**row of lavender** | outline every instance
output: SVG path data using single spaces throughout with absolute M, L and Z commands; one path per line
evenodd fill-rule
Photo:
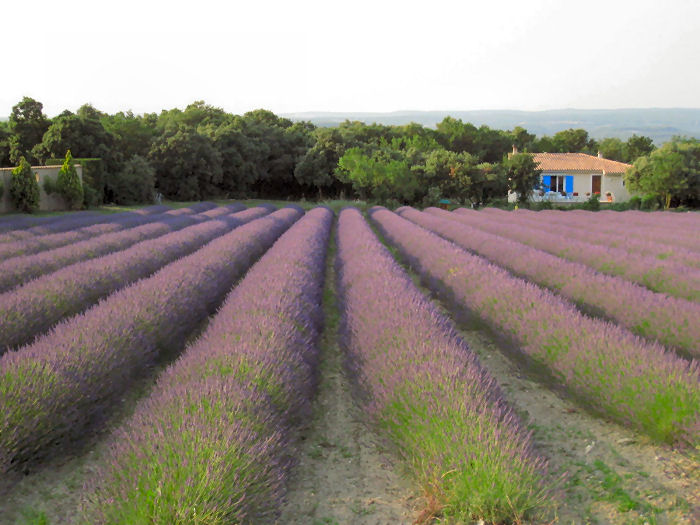
M 185 338 L 216 308 L 233 284 L 303 213 L 298 209 L 286 208 L 240 227 L 215 239 L 199 250 L 166 266 L 149 278 L 141 280 L 111 295 L 82 314 L 67 319 L 29 345 L 4 354 L 0 360 L 0 472 L 7 470 L 12 464 L 41 454 L 45 446 L 82 432 L 97 419 L 109 411 L 112 404 L 128 387 L 163 351 L 172 352 L 181 347 Z
M 363 398 L 367 400 L 367 412 L 385 435 L 395 444 L 428 495 L 440 504 L 444 517 L 467 523 L 476 517 L 492 522 L 515 521 L 534 517 L 549 497 L 545 484 L 546 471 L 543 460 L 534 453 L 531 438 L 512 409 L 508 407 L 496 382 L 480 365 L 477 358 L 457 334 L 453 326 L 417 288 L 375 236 L 357 210 L 349 209 L 341 212 L 338 228 L 338 286 L 342 312 L 341 342 L 349 354 L 349 365 Z
M 199 214 L 203 217 L 211 218 L 210 214 L 220 210 L 241 211 L 246 207 L 238 202 L 224 207 L 201 210 L 197 207 L 182 208 L 175 210 L 169 210 L 163 213 L 153 214 L 117 214 L 111 217 L 110 221 L 91 225 L 69 231 L 32 237 L 11 242 L 0 243 L 0 261 L 23 255 L 28 255 L 49 250 L 95 237 L 170 218 Z
M 552 210 L 534 211 L 521 209 L 514 212 L 514 216 L 535 218 L 540 217 L 540 221 L 547 220 L 547 224 L 564 224 L 576 227 L 582 224 L 598 233 L 613 237 L 634 239 L 640 241 L 651 241 L 670 248 L 675 247 L 695 251 L 700 250 L 700 242 L 698 230 L 700 226 L 700 222 L 682 221 L 683 216 L 674 213 L 672 218 L 665 219 L 661 213 L 643 214 L 648 218 L 643 222 L 625 220 L 629 213 L 601 212 L 591 212 L 580 210 L 576 210 L 569 212 Z
M 0 242 L 6 242 L 72 230 L 101 223 L 109 223 L 120 218 L 163 213 L 169 210 L 168 206 L 157 205 L 115 214 L 105 214 L 90 212 L 74 212 L 59 216 L 48 217 L 39 224 L 35 225 L 22 223 L 18 224 L 12 219 L 0 222 L 0 231 L 4 231 L 0 236 Z M 193 207 L 199 212 L 217 206 L 211 202 L 195 203 Z
M 631 256 L 624 250 L 583 242 L 563 236 L 549 233 L 546 228 L 528 227 L 513 221 L 495 221 L 489 214 L 465 209 L 459 209 L 453 212 L 454 219 L 477 228 L 526 244 L 560 257 L 589 266 L 603 273 L 619 276 L 629 281 L 638 283 L 654 291 L 693 301 L 700 301 L 700 269 L 693 268 L 647 256 Z
M 124 249 L 143 240 L 155 238 L 178 229 L 200 222 L 224 216 L 241 209 L 241 205 L 236 204 L 231 207 L 217 207 L 198 214 L 195 209 L 187 208 L 176 210 L 178 213 L 149 216 L 142 225 L 129 227 L 115 232 L 100 235 L 71 244 L 29 255 L 13 257 L 0 262 L 0 292 L 8 291 L 35 278 L 79 261 L 86 260 Z
M 696 243 L 695 249 L 684 248 L 663 242 L 648 235 L 643 238 L 636 237 L 632 235 L 629 227 L 616 224 L 617 233 L 607 233 L 590 223 L 587 216 L 576 215 L 565 223 L 557 218 L 545 214 L 539 215 L 532 212 L 528 213 L 510 212 L 493 208 L 486 208 L 482 212 L 495 220 L 509 223 L 516 222 L 521 225 L 540 229 L 544 228 L 548 234 L 560 235 L 566 238 L 623 250 L 631 255 L 636 254 L 653 257 L 670 262 L 692 267 L 700 267 L 700 242 Z M 640 228 L 641 231 L 647 231 L 647 228 Z
M 683 213 L 679 213 L 671 211 L 660 211 L 651 213 L 635 210 L 629 210 L 623 213 L 617 213 L 611 210 L 603 210 L 599 213 L 593 213 L 582 210 L 575 210 L 575 213 L 589 216 L 594 215 L 593 220 L 597 220 L 601 222 L 606 222 L 614 218 L 625 224 L 646 226 L 673 227 L 679 225 L 695 228 L 700 227 L 700 215 L 694 212 Z
M 85 523 L 253 523 L 276 515 L 283 492 L 289 459 L 289 428 L 309 416 L 318 359 L 316 343 L 321 325 L 321 300 L 326 251 L 333 214 L 326 208 L 315 208 L 283 235 L 231 293 L 203 335 L 161 376 L 151 394 L 139 404 L 133 416 L 114 434 L 105 465 L 86 485 L 87 499 L 83 514 Z
M 208 242 L 238 226 L 268 214 L 270 210 L 265 207 L 256 207 L 241 212 L 220 216 L 218 220 L 211 220 L 187 227 L 190 221 L 187 217 L 174 218 L 165 223 L 174 232 L 135 244 L 129 248 L 104 256 L 79 262 L 42 276 L 8 292 L 0 294 L 0 354 L 16 346 L 28 343 L 35 337 L 43 333 L 60 320 L 83 311 L 99 300 L 137 280 L 146 277 L 166 265 L 197 250 Z
M 455 245 L 383 208 L 374 208 L 370 215 L 386 237 L 422 276 L 430 286 L 438 290 L 459 309 L 476 313 L 496 330 L 516 344 L 524 353 L 543 365 L 577 397 L 593 409 L 624 424 L 638 428 L 659 441 L 685 443 L 696 447 L 700 442 L 700 363 L 694 360 L 689 362 L 667 351 L 656 343 L 650 343 L 615 325 L 583 315 L 570 303 L 552 293 L 514 276 L 479 257 L 471 255 Z
M 401 208 L 396 212 L 415 223 L 436 233 L 459 246 L 484 257 L 516 274 L 542 286 L 549 288 L 593 313 L 599 313 L 637 334 L 660 342 L 695 357 L 700 357 L 700 304 L 652 292 L 648 289 L 620 278 L 600 273 L 582 264 L 568 261 L 532 247 L 474 228 L 453 220 L 454 215 L 446 211 L 428 207 L 427 213 L 408 208 Z

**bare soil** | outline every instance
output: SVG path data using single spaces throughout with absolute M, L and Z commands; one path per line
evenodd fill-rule
M 421 504 L 418 488 L 411 484 L 410 476 L 402 475 L 401 464 L 382 448 L 380 439 L 368 428 L 366 419 L 352 394 L 352 386 L 343 366 L 343 356 L 338 344 L 337 322 L 338 314 L 335 302 L 335 276 L 333 270 L 334 250 L 330 249 L 327 271 L 325 299 L 326 324 L 321 343 L 321 378 L 312 420 L 302 429 L 295 455 L 299 461 L 290 479 L 286 503 L 277 524 L 292 525 L 383 525 L 412 524 L 417 518 Z

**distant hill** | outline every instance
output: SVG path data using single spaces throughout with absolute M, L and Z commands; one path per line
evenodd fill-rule
M 650 108 L 648 109 L 626 109 L 592 110 L 567 109 L 540 111 L 490 110 L 458 111 L 401 111 L 386 113 L 304 112 L 281 115 L 294 120 L 307 120 L 319 126 L 335 126 L 347 119 L 370 123 L 374 122 L 389 125 L 398 125 L 415 122 L 432 128 L 447 115 L 478 126 L 482 125 L 505 130 L 520 126 L 539 136 L 550 135 L 567 128 L 584 128 L 592 138 L 616 137 L 625 139 L 634 134 L 650 136 L 656 145 L 666 142 L 674 135 L 682 135 L 700 138 L 700 109 L 676 109 Z

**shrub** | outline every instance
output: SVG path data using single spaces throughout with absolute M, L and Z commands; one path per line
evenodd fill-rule
M 639 196 L 633 196 L 628 200 L 629 209 L 633 209 L 637 210 L 640 209 L 642 200 L 643 199 Z
M 104 202 L 105 198 L 105 174 L 104 163 L 101 158 L 73 158 L 73 161 L 79 163 L 82 169 L 82 183 L 84 195 L 83 203 L 86 208 L 98 206 Z M 59 165 L 63 163 L 63 159 L 50 158 L 45 161 L 47 165 Z
M 11 200 L 15 207 L 22 211 L 33 213 L 38 207 L 40 197 L 39 186 L 35 176 L 31 171 L 31 167 L 24 157 L 21 157 L 19 165 L 12 172 L 10 186 L 10 194 Z
M 546 201 L 541 201 L 537 202 L 532 205 L 532 209 L 536 210 L 537 211 L 546 210 L 550 210 L 554 209 L 552 202 L 548 201 L 544 200 Z
M 659 200 L 658 196 L 651 194 L 646 194 L 641 200 L 640 209 L 645 210 L 655 210 L 659 208 Z
M 51 177 L 46 177 L 43 182 L 42 187 L 44 191 L 47 195 L 51 195 L 58 192 L 58 191 L 55 180 Z
M 82 184 L 75 168 L 70 151 L 68 149 L 65 160 L 56 180 L 56 188 L 58 192 L 64 199 L 67 205 L 70 209 L 77 209 L 81 207 L 84 194 Z
M 583 205 L 583 209 L 591 211 L 598 211 L 600 208 L 600 197 L 598 193 L 593 193 L 589 198 Z

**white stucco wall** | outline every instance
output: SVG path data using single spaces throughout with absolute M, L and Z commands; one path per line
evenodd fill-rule
M 62 166 L 59 165 L 55 166 L 37 166 L 30 168 L 37 178 L 40 190 L 40 196 L 39 211 L 54 211 L 67 209 L 65 202 L 60 196 L 55 195 L 47 195 L 43 189 L 43 183 L 46 178 L 56 178 Z M 13 206 L 11 201 L 9 192 L 11 173 L 14 168 L 0 168 L 0 180 L 2 183 L 4 191 L 0 203 L 0 213 L 4 213 L 17 211 Z M 82 166 L 75 164 L 76 170 L 82 183 Z
M 613 202 L 623 202 L 628 201 L 631 195 L 623 185 L 623 174 L 606 174 L 601 176 L 601 190 L 600 201 L 607 201 L 606 193 L 611 191 L 613 198 Z M 601 175 L 601 172 L 595 172 L 578 172 L 574 173 L 568 172 L 543 172 L 541 176 L 568 175 L 573 175 L 573 192 L 578 194 L 578 198 L 587 198 L 586 193 L 590 193 L 592 190 L 593 175 Z

